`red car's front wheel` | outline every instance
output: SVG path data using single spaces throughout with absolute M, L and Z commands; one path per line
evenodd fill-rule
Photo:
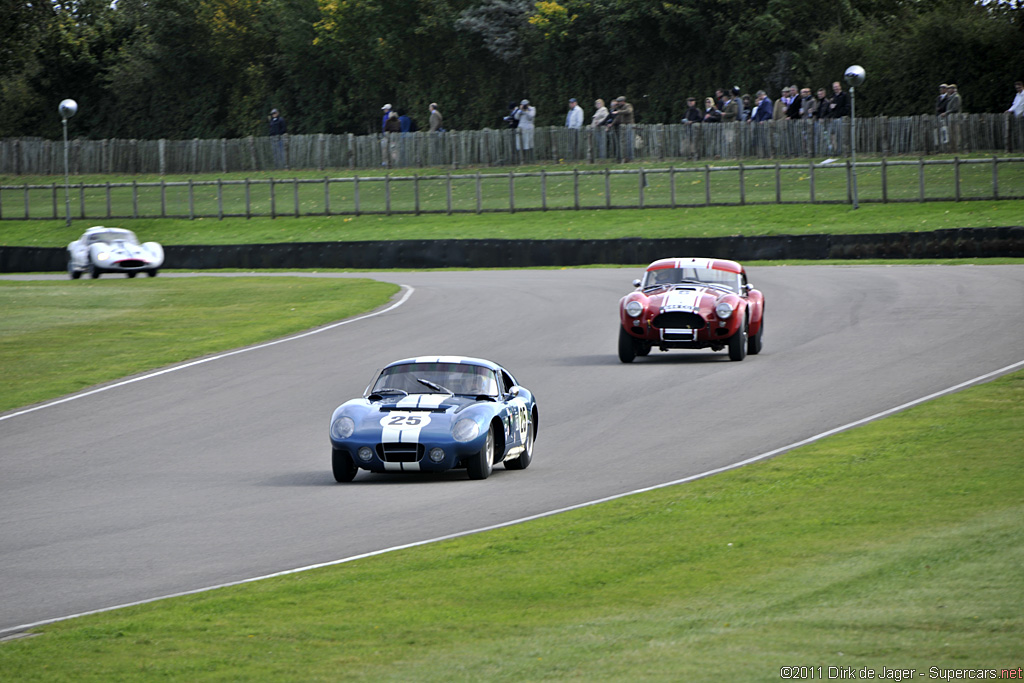
M 618 355 L 621 362 L 626 363 L 630 363 L 636 358 L 636 346 L 633 338 L 621 327 L 619 329 Z

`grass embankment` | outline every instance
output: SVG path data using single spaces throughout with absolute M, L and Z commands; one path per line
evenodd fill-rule
M 1016 373 L 736 471 L 500 530 L 252 584 L 86 617 L 43 627 L 41 636 L 0 644 L 0 670 L 10 680 L 420 680 L 779 680 L 782 667 L 805 666 L 802 677 L 829 678 L 829 667 L 871 668 L 880 679 L 893 669 L 911 669 L 932 680 L 948 669 L 1015 669 L 1021 665 L 1020 633 L 1024 630 L 1024 537 L 1019 531 L 1024 508 L 1024 373 Z
M 393 240 L 470 239 L 578 239 L 716 237 L 736 235 L 821 234 L 845 234 L 926 231 L 948 228 L 1024 225 L 1024 200 L 887 204 L 862 204 L 857 211 L 846 205 L 777 205 L 630 210 L 605 210 L 443 215 L 438 214 L 377 216 L 226 219 L 151 219 L 75 220 L 69 229 L 62 220 L 0 221 L 0 245 L 11 246 L 63 247 L 80 237 L 85 228 L 98 223 L 133 229 L 143 241 L 156 241 L 166 245 Z
M 0 404 L 0 411 L 48 399 L 141 371 L 216 352 L 260 342 L 362 313 L 385 303 L 399 289 L 396 285 L 367 280 L 291 278 L 203 278 L 173 279 L 159 278 L 114 278 L 74 282 L 30 282 L 0 281 Z

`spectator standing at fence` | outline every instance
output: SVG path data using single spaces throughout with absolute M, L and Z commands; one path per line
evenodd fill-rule
M 755 106 L 753 111 L 752 120 L 757 123 L 769 121 L 773 119 L 773 103 L 764 90 L 758 90 L 755 96 Z
M 633 134 L 633 125 L 635 121 L 635 114 L 633 105 L 626 100 L 625 96 L 618 96 L 615 101 L 613 110 L 614 114 L 612 124 L 619 142 L 620 159 L 624 162 L 632 161 L 634 142 L 632 138 Z
M 801 119 L 812 119 L 815 115 L 817 107 L 817 100 L 813 97 L 810 87 L 806 87 L 800 90 L 800 103 L 799 114 Z
M 429 113 L 429 132 L 432 133 L 444 131 L 442 130 L 443 117 L 440 111 L 439 111 L 437 103 L 431 103 L 428 105 Z
M 734 85 L 731 91 L 732 99 L 736 101 L 738 108 L 737 121 L 743 121 L 747 120 L 749 109 L 748 105 L 744 104 L 744 100 L 739 87 Z M 749 103 L 749 94 L 745 97 Z
M 939 85 L 939 95 L 936 100 L 935 105 L 935 112 L 936 116 L 940 116 L 945 112 L 947 101 L 947 93 L 948 85 L 944 83 Z
M 583 125 L 584 116 L 582 108 L 578 104 L 576 98 L 569 98 L 569 107 L 566 118 L 566 127 L 572 129 L 581 129 Z
M 401 123 L 397 113 L 393 110 L 389 110 L 384 125 L 382 150 L 386 153 L 382 162 L 382 166 L 396 165 L 398 160 L 399 146 L 399 139 L 401 135 Z
M 730 93 L 727 97 L 725 102 L 721 110 L 721 121 L 724 123 L 730 123 L 739 120 L 740 107 L 738 99 Z
M 849 95 L 843 91 L 841 83 L 837 81 L 832 84 L 833 95 L 830 107 L 829 117 L 835 119 L 839 119 L 850 115 L 850 104 Z
M 753 135 L 754 137 L 755 151 L 762 153 L 766 156 L 772 156 L 768 142 L 769 131 L 765 130 L 765 126 L 757 125 L 771 121 L 773 116 L 773 103 L 764 90 L 759 90 L 755 95 L 755 105 L 751 115 L 751 119 L 755 126 Z
M 684 124 L 700 123 L 703 119 L 703 114 L 696 104 L 696 98 L 691 96 L 687 98 L 687 109 L 681 122 Z
M 790 101 L 789 98 L 789 87 L 783 87 L 780 96 L 773 106 L 773 120 L 783 120 L 786 116 L 786 109 Z
M 589 138 L 593 140 L 594 150 L 594 156 L 598 158 L 604 158 L 607 153 L 607 131 L 604 125 L 609 116 L 609 111 L 603 99 L 597 98 L 594 103 L 595 110 L 592 116 L 590 126 L 593 135 Z
M 722 121 L 722 113 L 716 105 L 715 99 L 711 97 L 707 97 L 705 101 L 705 110 L 703 118 L 703 123 L 716 123 Z
M 842 140 L 841 119 L 850 115 L 850 102 L 848 94 L 843 91 L 841 83 L 836 80 L 832 85 L 833 95 L 831 99 L 830 108 L 828 115 L 829 121 L 829 133 L 831 148 L 836 153 L 842 153 Z
M 949 84 L 947 87 L 947 94 L 945 110 L 941 116 L 945 116 L 949 114 L 957 114 L 962 113 L 962 103 L 956 84 Z
M 832 102 L 826 89 L 824 87 L 817 89 L 817 104 L 815 112 L 815 118 L 820 120 L 828 117 L 831 110 L 831 106 Z
M 725 92 L 721 87 L 715 91 L 715 105 L 717 109 L 722 110 L 724 107 L 726 100 L 726 96 Z
M 285 118 L 281 117 L 278 109 L 274 108 L 270 112 L 268 119 L 269 133 L 271 140 L 274 163 L 276 168 L 287 168 L 286 157 L 284 145 L 284 137 L 287 132 L 287 128 Z
M 516 135 L 516 149 L 522 151 L 524 161 L 526 157 L 532 157 L 532 153 L 534 138 L 536 108 L 530 105 L 529 100 L 523 99 L 520 104 L 519 108 L 515 109 L 514 116 L 517 122 Z
M 1005 112 L 1017 116 L 1024 116 L 1024 82 L 1020 81 L 1016 81 L 1014 85 L 1016 92 L 1015 97 L 1009 109 Z
M 786 118 L 788 119 L 795 120 L 800 118 L 800 107 L 801 101 L 800 90 L 795 84 L 789 87 L 790 98 L 787 104 L 786 113 Z
M 385 127 L 388 121 L 389 115 L 392 110 L 392 104 L 384 104 L 381 109 L 382 113 L 381 128 L 382 134 L 385 130 Z
M 1024 82 L 1017 80 L 1014 85 L 1015 89 L 1015 97 L 1009 109 L 1005 112 L 1017 116 L 1024 116 Z
M 400 125 L 400 129 L 402 133 L 406 133 L 413 132 L 414 124 L 411 118 L 405 112 L 401 112 L 398 116 L 399 121 Z

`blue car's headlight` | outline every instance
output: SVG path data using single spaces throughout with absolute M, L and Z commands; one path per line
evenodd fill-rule
M 104 251 L 98 251 L 97 254 L 96 258 L 101 261 L 104 261 L 108 259 L 110 255 L 108 252 Z
M 455 440 L 459 442 L 467 442 L 476 438 L 480 432 L 480 427 L 475 421 L 469 418 L 464 418 L 456 422 L 452 430 L 452 435 Z
M 341 416 L 331 424 L 331 430 L 332 437 L 339 440 L 345 439 L 351 436 L 354 432 L 355 428 L 355 424 L 353 419 L 347 416 Z

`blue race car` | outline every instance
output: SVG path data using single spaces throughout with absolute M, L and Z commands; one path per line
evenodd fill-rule
M 465 466 L 470 479 L 486 479 L 496 463 L 504 463 L 506 469 L 525 469 L 531 463 L 538 422 L 538 409 L 533 394 L 519 384 L 507 370 L 488 360 L 454 356 L 413 358 L 392 362 L 378 374 L 362 398 L 347 401 L 334 411 L 330 425 L 333 473 L 337 482 L 351 482 L 360 468 L 375 472 L 444 471 Z

